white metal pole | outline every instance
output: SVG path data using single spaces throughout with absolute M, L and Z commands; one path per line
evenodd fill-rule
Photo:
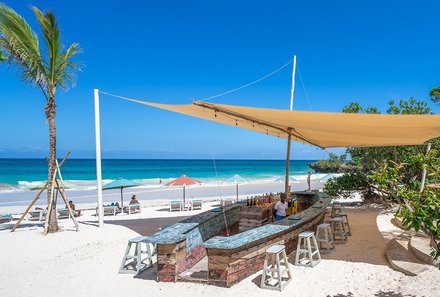
M 100 131 L 100 120 L 99 97 L 99 90 L 94 88 L 94 97 L 95 119 L 95 126 L 96 148 L 96 167 L 97 187 L 98 205 L 98 209 L 99 227 L 103 227 L 104 224 L 103 219 L 103 207 L 102 186 L 102 182 L 101 159 L 101 154 Z
M 285 193 L 288 199 L 289 194 L 289 184 L 290 164 L 290 160 L 291 140 L 291 134 L 288 135 L 287 143 L 286 162 L 285 183 Z M 293 60 L 292 79 L 292 83 L 290 95 L 290 109 L 292 112 L 293 108 L 293 103 L 294 95 L 295 83 L 296 63 L 296 56 L 295 54 Z M 291 128 L 287 129 L 290 133 L 291 129 Z
M 426 175 L 427 173 L 426 168 L 423 168 L 422 175 L 420 191 L 420 193 L 422 193 L 424 189 L 425 185 Z M 426 150 L 426 154 L 427 156 L 431 148 L 431 143 L 428 143 L 427 146 Z
M 296 64 L 296 55 L 294 55 L 293 62 L 292 79 L 292 83 L 290 97 L 290 109 L 292 112 L 293 108 L 294 91 L 295 89 L 295 82 Z

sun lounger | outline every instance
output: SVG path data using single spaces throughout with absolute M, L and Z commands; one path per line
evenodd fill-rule
M 233 204 L 235 201 L 235 199 L 233 198 L 227 198 L 222 200 L 222 205 L 224 206 Z
M 109 215 L 117 215 L 115 214 L 120 213 L 120 209 L 116 206 L 110 205 L 106 205 L 108 206 L 103 206 L 104 216 Z M 96 209 L 96 213 L 97 217 L 99 215 L 98 210 L 98 206 Z
M 169 208 L 169 210 L 170 212 L 175 211 L 181 211 L 182 209 L 182 202 L 178 200 L 173 200 L 175 201 L 170 201 Z
M 0 215 L 0 223 L 4 223 L 9 222 L 12 220 L 12 216 L 10 214 L 6 214 L 4 215 Z
M 104 216 L 107 215 L 115 215 L 120 212 L 119 208 L 116 206 L 104 206 L 103 208 L 104 212 Z
M 68 209 L 57 209 L 58 215 L 58 219 L 61 219 L 70 218 L 70 214 Z
M 129 205 L 124 207 L 124 211 L 129 214 L 136 213 L 140 213 L 141 211 L 141 205 L 139 204 L 129 204 Z
M 28 220 L 31 221 L 44 221 L 46 218 L 46 210 L 42 209 L 39 210 L 31 211 L 28 212 Z
M 64 209 L 59 209 L 57 210 L 58 214 L 58 218 L 61 219 L 70 218 L 71 216 L 69 210 L 66 208 L 62 208 Z M 79 216 L 78 212 L 74 210 L 73 211 L 75 217 Z
M 191 209 L 194 210 L 201 210 L 202 208 L 202 202 L 203 204 L 202 200 L 192 200 L 191 203 Z

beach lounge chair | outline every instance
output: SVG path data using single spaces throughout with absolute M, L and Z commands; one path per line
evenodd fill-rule
M 28 214 L 28 220 L 31 221 L 44 221 L 46 218 L 46 210 L 42 209 L 37 209 L 39 210 L 29 211 Z
M 141 205 L 139 204 L 129 204 L 129 205 L 124 207 L 124 211 L 129 214 L 136 213 L 140 213 L 141 211 Z
M 202 202 L 203 204 L 202 200 L 192 200 L 191 203 L 191 209 L 194 210 L 201 210 L 202 208 Z
M 120 210 L 117 206 L 111 205 L 104 205 L 103 208 L 104 216 L 109 215 L 115 215 L 120 212 Z M 99 215 L 98 210 L 98 206 L 96 209 L 96 213 L 97 217 Z
M 175 211 L 181 211 L 182 209 L 182 202 L 179 200 L 172 200 L 174 201 L 170 201 L 169 206 L 169 210 L 170 212 Z
M 58 215 L 58 219 L 62 219 L 69 218 L 70 216 L 69 210 L 65 208 L 61 209 L 57 209 Z
M 104 212 L 104 216 L 107 215 L 115 215 L 120 212 L 119 208 L 117 206 L 113 206 L 109 205 L 111 206 L 104 206 L 103 208 Z
M 222 205 L 224 206 L 233 204 L 235 201 L 235 199 L 233 198 L 227 198 L 222 200 Z
M 0 224 L 3 223 L 10 222 L 12 220 L 12 216 L 10 214 L 6 214 L 4 215 L 0 215 Z

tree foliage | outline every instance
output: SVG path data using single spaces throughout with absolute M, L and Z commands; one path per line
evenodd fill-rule
M 434 88 L 431 90 L 429 95 L 430 95 L 433 102 L 439 103 L 440 101 L 440 86 L 435 88 Z
M 392 203 L 399 203 L 400 207 L 397 216 L 401 217 L 403 224 L 416 230 L 423 228 L 431 237 L 437 248 L 433 256 L 440 257 L 439 251 L 440 197 L 439 191 L 426 186 L 420 194 L 422 171 L 423 167 L 428 171 L 427 183 L 440 183 L 440 138 L 429 140 L 432 145 L 431 151 L 426 156 L 426 146 L 418 146 L 379 147 L 361 148 L 347 148 L 346 153 L 350 154 L 352 159 L 357 165 L 355 172 L 347 173 L 342 176 L 329 180 L 324 187 L 324 191 L 330 195 L 347 197 L 358 191 L 365 196 L 376 195 L 386 206 Z M 386 114 L 432 114 L 431 110 L 427 103 L 410 98 L 409 100 L 389 101 Z M 379 113 L 378 109 L 372 107 L 364 108 L 358 103 L 351 103 L 343 109 L 344 112 L 355 113 Z
M 400 208 L 396 215 L 401 218 L 404 225 L 417 231 L 422 228 L 429 234 L 434 245 L 434 251 L 431 255 L 436 259 L 440 257 L 440 189 L 432 188 L 426 185 L 421 192 L 421 186 L 420 181 L 415 178 L 405 181 L 409 171 L 413 171 L 412 167 L 425 168 L 430 182 L 435 183 L 440 182 L 440 155 L 438 150 L 434 149 L 427 154 L 409 155 L 405 163 L 396 163 L 392 161 L 382 164 L 379 170 L 373 173 L 370 177 L 371 182 L 376 184 L 380 194 L 386 197 L 390 197 L 400 203 Z

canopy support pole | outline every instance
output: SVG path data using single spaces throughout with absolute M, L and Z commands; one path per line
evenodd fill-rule
M 236 183 L 236 197 L 237 203 L 239 199 L 238 194 L 238 183 Z
M 122 211 L 124 206 L 123 205 L 123 187 L 121 187 L 121 207 Z
M 185 208 L 186 197 L 184 196 L 186 196 L 185 185 L 183 185 L 183 208 Z
M 286 162 L 285 181 L 285 191 L 284 191 L 288 198 L 289 192 L 289 175 L 290 159 L 291 141 L 291 136 L 289 133 L 288 137 L 287 148 L 286 158 Z
M 427 172 L 426 168 L 423 168 L 422 175 L 420 191 L 420 193 L 422 193 L 424 189 L 425 185 L 426 176 Z M 426 150 L 426 154 L 427 156 L 431 148 L 431 143 L 428 143 L 427 146 Z
M 95 119 L 95 127 L 96 149 L 96 170 L 97 186 L 98 208 L 98 219 L 100 228 L 104 226 L 103 217 L 103 206 L 102 185 L 102 181 L 101 158 L 101 153 L 100 130 L 100 120 L 99 97 L 99 90 L 94 88 L 94 97 Z
M 289 128 L 288 131 L 289 132 L 287 142 L 286 164 L 285 181 L 285 193 L 288 198 L 289 196 L 289 188 L 290 160 L 291 140 L 291 128 Z M 292 112 L 293 108 L 294 93 L 295 87 L 295 83 L 296 63 L 296 56 L 295 54 L 293 60 L 292 79 L 292 83 L 290 95 L 290 109 Z

